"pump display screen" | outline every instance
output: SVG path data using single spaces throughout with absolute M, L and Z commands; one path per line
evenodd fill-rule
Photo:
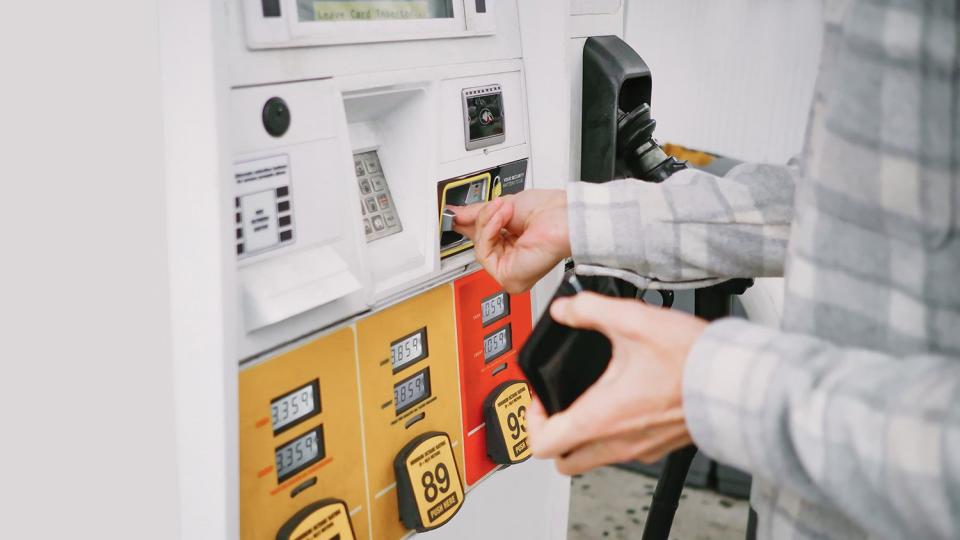
M 318 414 L 320 410 L 319 381 L 315 380 L 271 401 L 271 410 L 272 428 L 275 434 L 279 433 L 307 418 Z
M 400 20 L 435 19 L 450 18 L 454 17 L 453 0 L 297 0 L 298 16 L 301 22 L 383 21 Z
M 391 360 L 393 372 L 397 373 L 409 365 L 427 357 L 428 353 L 427 342 L 427 333 L 426 326 L 411 334 L 391 343 Z
M 323 426 L 321 425 L 296 439 L 280 447 L 275 450 L 275 459 L 278 482 L 282 482 L 311 465 L 325 458 L 325 448 L 323 436 Z
M 510 312 L 509 297 L 506 292 L 502 291 L 482 301 L 481 305 L 482 317 L 482 324 L 484 327 L 509 315 Z
M 510 350 L 512 346 L 512 333 L 511 326 L 508 324 L 484 338 L 484 359 L 487 364 Z
M 396 414 L 399 414 L 430 397 L 431 393 L 430 382 L 429 367 L 394 385 L 394 399 Z

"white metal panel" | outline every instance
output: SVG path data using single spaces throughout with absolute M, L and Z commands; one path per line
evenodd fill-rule
M 244 162 L 275 156 L 285 156 L 289 161 L 290 191 L 293 210 L 294 234 L 293 242 L 238 261 L 235 253 L 231 254 L 232 264 L 243 268 L 287 260 L 292 263 L 306 250 L 322 247 L 333 249 L 346 265 L 350 274 L 368 289 L 371 280 L 362 263 L 363 236 L 358 185 L 354 174 L 341 95 L 329 79 L 276 85 L 234 89 L 230 93 L 229 131 L 234 152 L 234 162 Z M 294 314 L 282 324 L 275 324 L 250 331 L 249 320 L 241 324 L 243 338 L 239 354 L 245 358 L 364 311 L 373 301 L 368 290 L 361 290 Z M 262 105 L 272 97 L 281 97 L 287 103 L 291 116 L 290 130 L 281 137 L 271 137 L 263 127 L 261 117 Z M 324 274 L 324 268 L 311 268 L 318 280 Z M 230 190 L 231 197 L 239 193 L 231 181 Z M 264 306 L 274 312 L 282 306 Z M 244 302 L 254 301 L 246 296 Z
M 166 179 L 168 212 L 167 219 L 170 268 L 172 339 L 175 382 L 178 478 L 180 486 L 180 539 L 189 540 L 237 538 L 238 534 L 237 379 L 235 328 L 238 324 L 232 245 L 223 240 L 232 236 L 232 179 L 229 172 L 228 130 L 228 89 L 223 50 L 225 23 L 218 3 L 189 0 L 162 0 L 160 8 Z

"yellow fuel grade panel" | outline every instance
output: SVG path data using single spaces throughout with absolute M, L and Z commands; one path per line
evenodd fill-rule
M 298 515 L 303 522 L 323 522 L 339 528 L 350 526 L 357 539 L 369 539 L 368 515 L 354 331 L 347 327 L 241 371 L 239 378 L 240 464 L 240 533 L 243 540 L 273 540 Z M 318 504 L 331 499 L 342 501 L 345 511 L 331 514 L 318 511 Z M 327 524 L 319 528 L 326 532 Z
M 448 435 L 456 464 L 457 481 L 462 485 L 463 453 L 458 361 L 455 328 L 453 287 L 448 283 L 357 322 L 357 336 L 371 507 L 372 537 L 378 540 L 395 540 L 405 536 L 409 530 L 401 523 L 398 506 L 397 483 L 394 467 L 395 458 L 410 443 L 426 433 L 439 432 Z

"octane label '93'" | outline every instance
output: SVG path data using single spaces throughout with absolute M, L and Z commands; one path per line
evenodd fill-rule
M 407 527 L 421 532 L 439 527 L 451 519 L 462 505 L 464 494 L 461 480 L 455 459 L 450 438 L 446 433 L 432 432 L 420 436 L 409 443 L 398 455 L 395 464 L 398 486 L 398 496 L 401 518 Z
M 531 455 L 527 438 L 526 419 L 526 412 L 531 402 L 531 394 L 525 381 L 510 381 L 502 384 L 493 390 L 484 402 L 484 411 L 487 434 L 488 455 L 495 463 L 506 465 L 518 463 L 528 459 Z

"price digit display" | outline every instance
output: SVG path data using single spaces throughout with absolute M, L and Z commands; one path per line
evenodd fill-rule
M 325 458 L 325 447 L 323 435 L 323 426 L 321 425 L 314 429 L 275 450 L 275 463 L 279 484 L 311 465 Z
M 490 362 L 501 356 L 507 352 L 512 348 L 512 334 L 511 325 L 507 325 L 486 336 L 483 341 L 484 351 L 484 359 L 486 363 Z
M 501 291 L 492 296 L 485 299 L 481 302 L 481 312 L 482 326 L 487 326 L 509 315 L 510 313 L 510 296 L 505 292 Z
M 424 327 L 391 343 L 391 362 L 394 374 L 398 372 L 428 356 L 427 335 L 427 329 Z
M 430 397 L 431 393 L 429 368 L 427 368 L 399 382 L 394 385 L 394 396 L 395 410 L 398 415 Z
M 271 413 L 272 427 L 274 434 L 280 433 L 321 412 L 319 389 L 319 381 L 315 380 L 271 401 Z

